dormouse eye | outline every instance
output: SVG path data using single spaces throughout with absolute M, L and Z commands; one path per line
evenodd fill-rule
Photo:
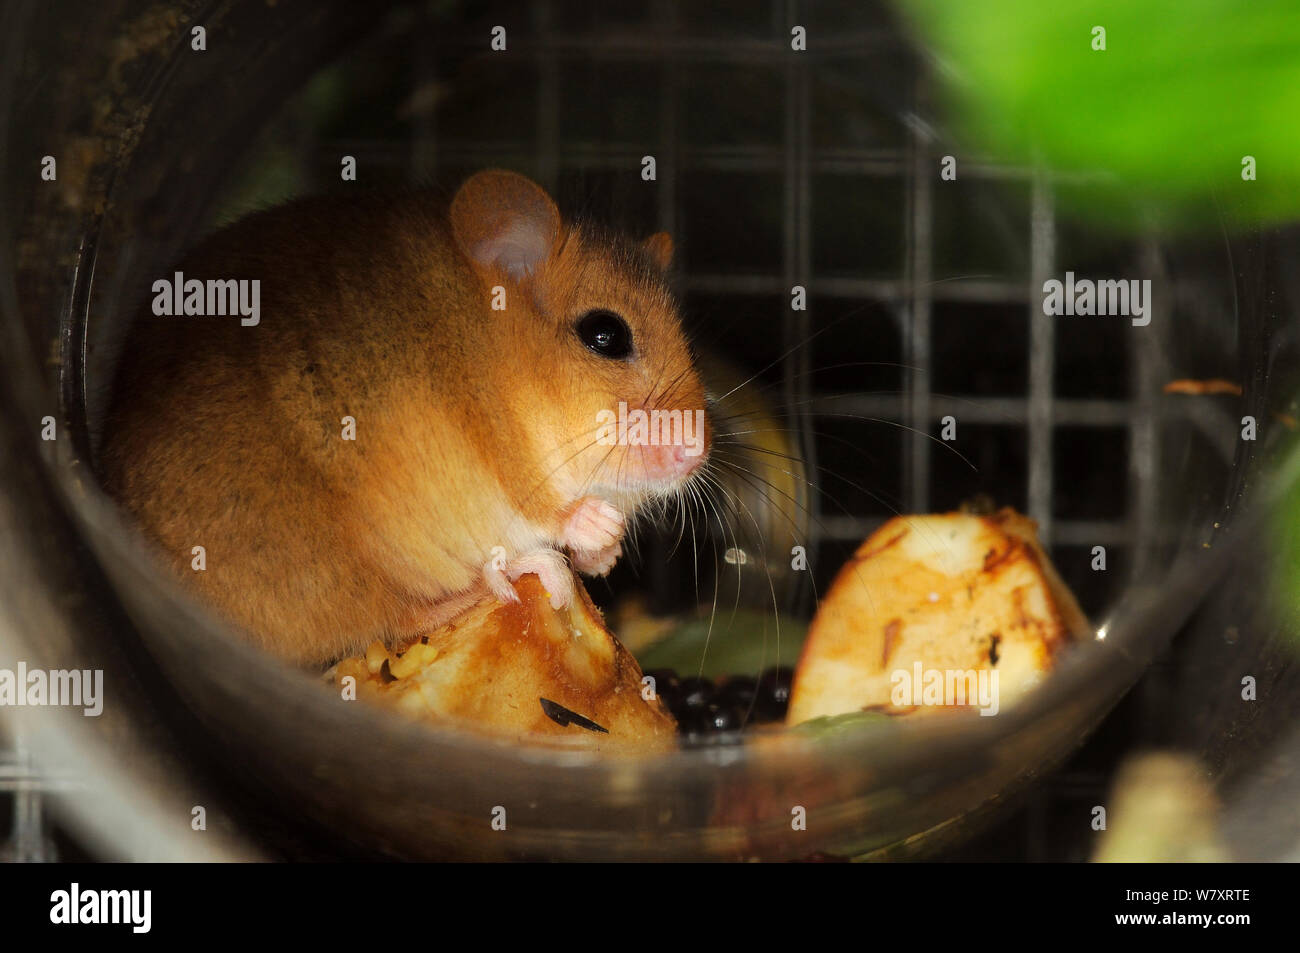
M 633 348 L 632 333 L 626 322 L 614 312 L 602 309 L 591 311 L 581 317 L 576 324 L 576 330 L 584 345 L 597 354 L 612 359 L 623 359 L 630 356 Z

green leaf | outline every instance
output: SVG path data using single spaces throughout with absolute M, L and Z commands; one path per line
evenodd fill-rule
M 859 730 L 864 726 L 885 724 L 894 722 L 897 716 L 892 716 L 876 711 L 860 711 L 831 716 L 824 716 L 808 720 L 793 727 L 794 731 L 808 736 L 814 740 L 823 740 L 835 738 Z
M 953 117 L 973 147 L 1011 160 L 1042 160 L 1058 171 L 1114 173 L 1131 198 L 1154 204 L 1170 221 L 1209 218 L 1220 202 L 1240 221 L 1288 220 L 1300 213 L 1300 7 L 1292 0 L 1049 0 L 1000 0 L 996 5 L 957 0 L 897 0 L 932 55 Z M 1090 215 L 1114 218 L 1119 204 L 1075 208 Z M 1243 181 L 1243 157 L 1255 157 L 1257 180 Z M 1105 28 L 1105 50 L 1093 49 L 1095 27 Z
M 756 675 L 764 669 L 778 665 L 792 666 L 797 662 L 807 630 L 806 623 L 761 612 L 739 610 L 733 615 L 720 612 L 713 620 L 711 633 L 709 618 L 684 622 L 638 654 L 638 660 L 643 669 L 669 668 L 684 676 L 700 674 L 710 678 L 740 674 Z

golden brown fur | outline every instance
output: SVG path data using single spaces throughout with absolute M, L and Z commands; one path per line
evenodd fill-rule
M 446 207 L 429 194 L 308 199 L 251 216 L 212 236 L 178 266 L 187 278 L 261 279 L 261 324 L 244 328 L 237 316 L 155 316 L 147 305 L 130 335 L 115 385 L 102 462 L 106 487 L 132 514 L 174 572 L 231 621 L 281 657 L 315 663 L 360 650 L 374 639 L 403 640 L 438 623 L 483 593 L 481 569 L 500 545 L 511 559 L 532 549 L 562 546 L 565 517 L 581 498 L 595 495 L 629 513 L 650 494 L 674 486 L 646 469 L 635 448 L 594 446 L 596 412 L 619 403 L 689 409 L 705 403 L 662 273 L 672 244 L 662 235 L 639 246 L 559 223 L 544 260 L 522 280 L 473 257 L 474 242 L 520 210 L 544 218 L 555 208 L 536 185 L 506 173 L 482 173 L 461 190 L 450 222 Z M 615 310 L 631 325 L 639 350 L 635 361 L 613 361 L 586 350 L 573 331 L 574 319 L 594 307 Z M 490 310 L 490 288 L 506 288 L 506 311 Z M 205 546 L 207 570 L 193 571 L 191 549 Z M 356 418 L 356 441 L 341 439 L 344 415 Z

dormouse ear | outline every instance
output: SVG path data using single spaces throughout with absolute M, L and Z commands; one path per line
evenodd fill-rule
M 480 268 L 498 267 L 508 272 L 512 277 L 521 278 L 530 273 L 549 256 L 561 233 L 561 219 L 555 203 L 541 187 L 523 175 L 503 170 L 487 170 L 475 174 L 463 183 L 451 202 L 450 217 L 454 237 L 461 251 Z
M 671 263 L 674 248 L 671 236 L 666 232 L 659 232 L 652 235 L 643 242 L 643 248 L 660 271 L 667 271 Z

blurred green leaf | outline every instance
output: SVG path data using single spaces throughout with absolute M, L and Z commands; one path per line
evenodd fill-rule
M 1165 220 L 1186 221 L 1215 214 L 1211 194 L 1239 221 L 1277 221 L 1296 217 L 1300 203 L 1300 4 L 1293 0 L 1087 0 L 1000 0 L 996 5 L 959 0 L 897 0 L 937 62 L 937 73 L 953 106 L 951 114 L 977 149 L 1022 162 L 1040 158 L 1055 170 L 1113 173 L 1144 205 L 1155 203 Z M 1257 181 L 1242 181 L 1245 156 L 1255 157 Z M 1105 29 L 1105 50 L 1093 50 L 1095 26 Z M 1119 207 L 1078 208 L 1112 219 Z
M 806 623 L 783 617 L 778 618 L 770 614 L 740 609 L 734 615 L 720 610 L 710 626 L 709 618 L 685 622 L 636 655 L 643 669 L 669 668 L 684 676 L 700 674 L 710 678 L 740 674 L 756 675 L 764 669 L 778 665 L 795 666 L 807 631 Z
M 875 711 L 857 711 L 838 715 L 817 717 L 793 726 L 793 730 L 809 737 L 814 740 L 823 740 L 838 737 L 860 729 L 865 725 L 875 725 L 891 723 L 898 717 Z

